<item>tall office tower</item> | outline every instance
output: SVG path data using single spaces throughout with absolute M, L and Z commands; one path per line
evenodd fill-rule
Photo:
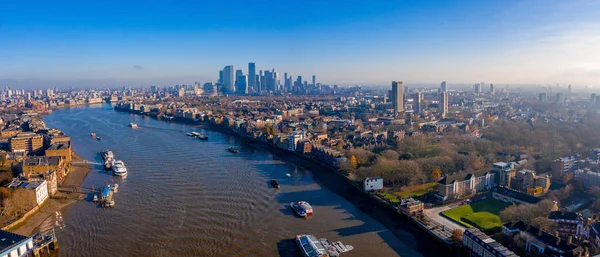
M 447 92 L 447 83 L 446 81 L 442 81 L 440 87 L 441 91 L 440 89 L 440 92 Z
M 490 83 L 490 87 L 489 85 L 490 89 L 490 94 L 494 95 L 495 93 L 495 88 L 494 84 Z
M 289 92 L 290 90 L 290 86 L 288 78 L 288 75 L 286 71 L 284 74 L 284 83 L 283 87 L 285 92 Z
M 247 76 L 242 74 L 243 75 L 239 75 L 236 80 L 236 93 L 242 95 L 247 95 L 248 93 L 248 78 Z
M 568 86 L 568 92 L 571 93 L 572 93 L 572 87 L 570 83 Z
M 238 77 L 243 75 L 243 71 L 240 69 L 241 70 L 236 70 L 235 76 L 237 80 L 237 76 Z
M 481 86 L 483 85 L 479 84 L 475 84 L 474 87 L 474 92 L 477 94 L 481 93 Z
M 253 89 L 256 90 L 257 83 L 256 82 L 256 75 L 255 64 L 254 62 L 250 62 L 248 65 L 248 87 Z
M 260 82 L 259 86 L 260 84 L 259 92 L 265 91 L 267 90 L 266 87 L 266 78 L 264 74 L 264 71 L 260 70 L 259 75 L 260 73 Z
M 279 89 L 279 74 L 276 70 L 275 68 L 273 69 L 272 70 L 272 89 L 270 89 L 274 92 L 277 92 Z
M 417 92 L 415 96 L 413 109 L 415 114 L 421 113 L 422 112 L 423 104 L 423 96 L 422 92 Z
M 445 118 L 448 112 L 448 105 L 449 107 L 448 98 L 448 93 L 446 92 L 441 92 L 439 98 L 440 96 L 439 103 L 439 111 L 443 119 L 444 118 Z
M 315 86 L 316 86 L 316 75 L 312 75 L 312 85 Z
M 394 109 L 394 115 L 395 115 L 400 112 L 404 111 L 404 86 L 402 81 L 392 81 L 392 92 L 390 96 Z
M 219 78 L 218 83 L 222 84 L 224 80 L 223 74 L 224 76 L 223 70 L 220 70 L 219 73 Z
M 556 103 L 560 104 L 564 104 L 565 100 L 564 102 L 564 97 L 562 93 L 557 93 L 556 96 Z
M 235 83 L 234 73 L 234 69 L 233 65 L 229 65 L 224 67 L 223 72 L 223 83 L 224 92 L 229 94 L 233 94 L 235 91 L 234 83 Z
M 158 91 L 158 87 L 156 86 L 151 86 L 151 92 L 153 93 L 157 93 Z
M 594 92 L 592 95 L 591 93 L 590 106 L 595 106 L 596 104 L 596 98 L 597 96 Z
M 547 97 L 546 93 L 539 93 L 538 98 L 540 103 L 543 103 L 547 101 Z
M 261 76 L 257 74 L 256 76 L 255 74 L 255 78 L 256 84 L 254 85 L 256 85 L 254 89 L 256 93 L 257 92 L 260 92 L 261 78 Z

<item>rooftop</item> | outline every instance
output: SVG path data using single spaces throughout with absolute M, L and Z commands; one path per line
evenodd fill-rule
M 70 142 L 59 142 L 57 143 L 51 144 L 48 150 L 65 150 L 69 148 L 70 146 Z
M 35 157 L 30 157 L 25 159 L 24 162 L 24 166 L 55 166 L 59 165 L 61 157 L 57 156 L 33 156 Z
M 515 199 L 528 203 L 533 204 L 540 202 L 541 200 L 540 198 L 520 192 L 512 189 L 500 187 L 496 187 L 491 190 L 495 193 L 496 193 Z
M 0 252 L 2 252 L 15 246 L 27 240 L 30 237 L 28 237 L 3 230 L 0 230 Z
M 437 182 L 440 184 L 447 185 L 454 183 L 471 179 L 471 177 L 475 177 L 475 178 L 484 176 L 488 174 L 489 172 L 485 170 L 479 170 L 481 171 L 477 171 L 469 173 L 460 173 L 450 174 L 445 176 Z

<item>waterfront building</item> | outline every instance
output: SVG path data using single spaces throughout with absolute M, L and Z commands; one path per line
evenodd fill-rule
M 394 115 L 396 115 L 399 113 L 404 111 L 404 85 L 402 81 L 392 81 L 392 88 L 390 96 L 392 103 L 393 103 Z
M 557 236 L 558 233 L 553 235 L 523 221 L 518 221 L 504 224 L 502 230 L 505 237 L 510 241 L 514 242 L 517 240 L 524 240 L 523 244 L 513 244 L 516 245 L 522 245 L 526 246 L 523 250 L 528 253 L 535 253 L 540 254 L 543 256 L 573 256 L 588 257 L 589 253 L 586 249 L 572 243 L 572 237 L 568 237 L 568 239 L 564 240 Z M 519 235 L 519 238 L 514 236 Z
M 33 196 L 32 199 L 35 199 L 38 206 L 43 204 L 49 197 L 49 193 L 48 184 L 46 180 L 32 181 L 24 181 L 17 179 L 11 182 L 8 186 L 10 188 L 22 188 L 27 190 L 27 192 Z
M 63 158 L 58 156 L 32 156 L 24 159 L 22 167 L 23 167 L 23 173 L 26 178 L 35 177 L 42 177 L 53 171 L 57 173 L 57 178 L 59 182 L 62 182 L 65 176 L 65 166 L 66 164 Z
M 508 249 L 476 228 L 470 228 L 465 230 L 463 237 L 462 245 L 469 250 L 470 256 L 485 257 L 519 257 L 515 253 Z
M 288 134 L 288 150 L 291 151 L 296 151 L 296 149 L 297 143 L 305 138 L 305 134 L 304 131 L 293 131 Z
M 66 162 L 70 163 L 72 159 L 72 149 L 70 141 L 66 141 L 68 142 L 59 142 L 52 144 L 47 150 L 46 148 L 45 155 L 48 156 L 58 156 L 64 158 Z
M 408 216 L 414 216 L 420 214 L 424 211 L 424 203 L 418 200 L 411 198 L 405 198 L 401 200 L 401 201 L 398 208 L 399 212 L 400 212 Z
M 445 200 L 460 198 L 471 195 L 477 192 L 484 191 L 492 189 L 495 185 L 494 173 L 483 170 L 467 173 L 447 174 L 438 181 L 438 197 Z
M 9 143 L 11 152 L 15 152 L 36 153 L 42 150 L 43 146 L 43 138 L 41 135 L 29 132 L 27 133 L 20 133 L 10 139 Z
M 375 191 L 383 189 L 383 178 L 379 177 L 367 177 L 369 178 L 365 178 L 363 182 L 364 191 L 368 192 Z
M 33 238 L 17 234 L 4 230 L 0 230 L 0 256 L 7 257 L 28 256 L 28 254 L 32 254 L 32 250 L 34 247 Z

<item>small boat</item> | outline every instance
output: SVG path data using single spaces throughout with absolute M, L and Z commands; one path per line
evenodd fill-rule
M 275 180 L 273 180 L 275 179 L 271 180 L 271 182 L 270 182 L 273 187 L 278 189 L 280 188 L 280 184 Z
M 97 140 L 101 141 L 103 139 L 101 137 L 97 137 Z
M 99 195 L 95 194 L 93 196 L 93 202 L 98 202 L 99 201 L 98 196 Z
M 128 126 L 132 128 L 139 128 L 139 126 L 138 125 L 134 123 L 130 123 Z
M 238 153 L 240 152 L 238 150 L 233 148 L 234 147 L 229 147 L 228 150 L 229 152 L 237 154 Z
M 197 137 L 198 139 L 206 141 L 207 139 L 208 141 L 208 137 L 204 135 L 201 135 Z
M 302 217 L 306 217 L 307 215 L 306 211 L 297 203 L 299 202 L 292 202 L 291 201 L 290 206 L 294 212 L 298 215 Z
M 101 157 L 102 155 L 103 160 L 110 160 L 114 158 L 114 155 L 112 151 L 108 150 L 105 150 L 101 152 Z
M 92 136 L 90 137 L 96 137 L 96 134 L 94 133 L 89 134 Z
M 308 216 L 313 214 L 313 209 L 311 205 L 308 202 L 304 201 L 301 201 L 297 202 L 292 202 L 290 205 L 291 207 L 299 216 L 304 217 Z

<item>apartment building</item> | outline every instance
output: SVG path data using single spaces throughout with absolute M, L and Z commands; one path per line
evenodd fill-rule
M 476 228 L 470 228 L 465 230 L 463 237 L 462 245 L 468 249 L 470 256 L 475 257 L 519 257 L 515 253 L 508 249 Z
M 467 173 L 450 174 L 441 178 L 438 182 L 438 197 L 444 200 L 460 198 L 471 195 L 477 192 L 489 190 L 495 186 L 495 174 L 488 171 L 483 170 L 475 172 Z
M 24 133 L 20 133 L 10 139 L 9 141 L 10 151 L 14 152 L 37 153 L 43 149 L 43 137 L 44 136 L 29 132 Z

